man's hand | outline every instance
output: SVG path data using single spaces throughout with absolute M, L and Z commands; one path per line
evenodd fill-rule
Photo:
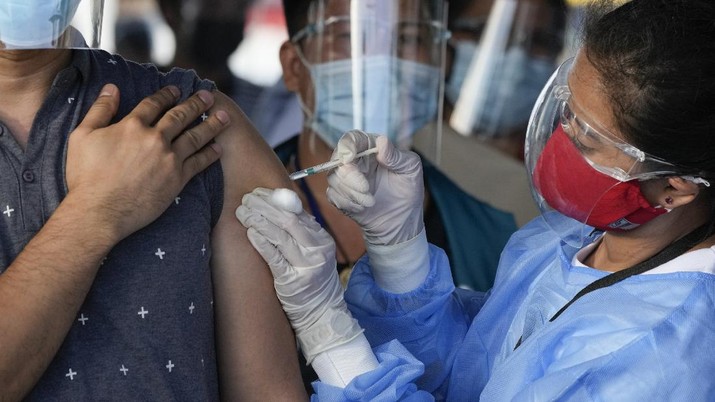
M 105 220 L 116 236 L 121 239 L 152 222 L 167 208 L 189 180 L 219 158 L 221 150 L 216 143 L 208 145 L 229 123 L 228 114 L 223 111 L 214 113 L 198 126 L 187 129 L 198 117 L 212 106 L 214 100 L 211 92 L 199 91 L 181 104 L 174 106 L 180 94 L 176 87 L 167 87 L 144 99 L 124 118 L 116 124 L 108 125 L 119 106 L 119 93 L 117 87 L 106 85 L 82 122 L 70 135 L 68 145 L 66 175 L 68 197 L 80 197 L 88 213 L 93 213 Z

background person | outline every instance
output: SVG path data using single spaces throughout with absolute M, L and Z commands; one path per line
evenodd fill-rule
M 170 66 L 196 70 L 198 75 L 214 81 L 219 89 L 230 96 L 247 116 L 254 114 L 254 108 L 265 87 L 234 75 L 229 66 L 229 58 L 244 39 L 244 29 L 248 10 L 254 0 L 157 0 L 162 15 L 176 37 L 176 51 Z
M 13 16 L 2 21 L 0 61 L 0 122 L 0 205 L 0 273 L 0 388 L 4 400 L 156 399 L 229 400 L 296 400 L 306 396 L 299 380 L 294 337 L 273 292 L 272 281 L 263 261 L 247 241 L 244 228 L 233 217 L 242 195 L 259 185 L 285 186 L 289 183 L 279 162 L 231 100 L 191 72 L 176 69 L 164 75 L 150 65 L 139 65 L 86 45 L 97 46 L 103 2 L 53 1 L 34 3 L 1 0 L 0 16 Z M 73 17 L 89 23 L 90 29 L 82 33 L 69 24 Z M 89 14 L 74 13 L 78 6 Z
M 565 19 L 567 8 L 562 0 L 451 0 L 449 4 L 449 17 L 448 24 L 451 34 L 447 48 L 446 79 L 443 120 L 439 151 L 434 150 L 435 143 L 433 126 L 429 126 L 415 135 L 414 148 L 437 164 L 442 172 L 476 198 L 513 215 L 518 227 L 522 226 L 538 215 L 539 211 L 530 193 L 528 179 L 523 163 L 524 138 L 530 113 L 541 89 L 557 66 L 562 53 L 569 53 L 564 44 Z M 461 109 L 458 115 L 452 113 L 459 102 Z
M 715 110 L 715 84 L 708 78 L 715 62 L 715 5 L 706 0 L 634 0 L 617 7 L 607 3 L 588 18 L 582 47 L 574 58 L 563 63 L 543 91 L 529 124 L 526 161 L 543 215 L 515 233 L 503 253 L 495 285 L 487 295 L 454 289 L 444 253 L 426 244 L 423 227 L 410 218 L 420 214 L 421 175 L 416 155 L 395 149 L 383 138 L 377 138 L 379 165 L 366 158 L 341 166 L 330 177 L 329 199 L 363 226 L 369 256 L 355 267 L 345 297 L 372 345 L 397 339 L 426 366 L 416 384 L 443 400 L 626 400 L 679 399 L 708 400 L 715 392 L 708 375 L 715 367 L 712 355 L 715 276 L 715 204 L 710 183 L 715 179 L 715 161 L 710 153 L 700 151 L 711 147 Z M 283 261 L 274 254 L 291 249 L 284 244 L 330 244 L 330 238 L 305 240 L 310 227 L 281 223 L 281 229 L 258 219 L 242 220 L 249 225 L 249 237 L 275 269 Z M 353 131 L 339 142 L 335 157 L 345 160 L 374 145 L 375 138 Z M 272 208 L 241 209 L 241 216 L 271 218 Z M 282 253 L 298 273 L 307 273 L 300 258 Z M 366 385 L 359 376 L 343 390 L 347 395 Z M 325 253 L 323 271 L 331 271 L 330 255 Z M 274 241 L 283 231 L 289 235 L 279 244 Z M 321 265 L 312 253 L 312 268 Z

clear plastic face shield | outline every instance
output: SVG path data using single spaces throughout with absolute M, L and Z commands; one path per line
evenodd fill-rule
M 603 127 L 599 122 L 590 117 L 587 109 L 572 94 L 569 84 L 569 74 L 573 68 L 575 59 L 571 58 L 564 62 L 552 76 L 540 95 L 533 110 L 527 131 L 525 160 L 530 178 L 533 195 L 549 226 L 571 245 L 579 248 L 593 232 L 592 228 L 609 231 L 624 231 L 633 229 L 668 211 L 664 208 L 650 205 L 641 192 L 639 183 L 646 180 L 670 176 L 681 176 L 695 182 L 710 186 L 703 178 L 683 176 L 688 171 L 644 152 Z M 576 233 L 568 219 L 574 219 L 592 227 L 581 226 Z
M 0 49 L 31 49 L 99 47 L 101 36 L 101 26 L 104 0 L 0 0 Z
M 458 16 L 452 16 L 450 46 L 453 50 L 450 70 L 447 76 L 445 95 L 448 102 L 454 107 L 449 124 L 457 131 L 464 135 L 474 134 L 490 138 L 518 137 L 522 139 L 533 106 L 541 90 L 557 66 L 557 61 L 564 43 L 565 10 L 549 0 L 479 0 L 471 2 Z
M 291 39 L 298 49 L 304 64 L 309 68 L 313 85 L 313 96 L 301 100 L 307 116 L 305 123 L 333 148 L 344 132 L 353 129 L 358 129 L 371 133 L 387 135 L 399 147 L 408 147 L 415 132 L 431 121 L 441 121 L 445 46 L 448 35 L 445 25 L 446 10 L 443 0 L 317 0 L 311 4 L 307 25 Z

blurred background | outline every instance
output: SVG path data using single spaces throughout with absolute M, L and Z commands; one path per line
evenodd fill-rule
M 473 48 L 464 45 L 479 46 L 483 68 L 486 51 L 501 30 L 509 42 L 528 43 L 535 52 L 549 53 L 551 71 L 564 59 L 571 56 L 578 34 L 584 0 L 451 0 L 447 24 L 453 34 L 448 45 L 448 61 L 446 71 L 444 128 L 436 147 L 432 136 L 422 142 L 417 136 L 414 147 L 426 155 L 463 189 L 474 196 L 514 215 L 519 227 L 536 216 L 538 211 L 530 195 L 523 162 L 523 136 L 531 107 L 549 74 L 533 83 L 529 94 L 508 97 L 501 107 L 507 113 L 521 113 L 519 124 L 510 130 L 517 134 L 497 135 L 495 130 L 481 129 L 478 114 L 480 98 L 495 99 L 485 91 L 472 90 L 467 96 L 454 85 L 470 84 L 473 90 L 480 71 Z M 272 147 L 299 132 L 302 126 L 302 114 L 295 95 L 283 87 L 279 53 L 280 45 L 288 39 L 281 0 L 105 0 L 102 47 L 134 61 L 152 63 L 165 70 L 175 66 L 194 69 L 201 77 L 214 80 L 219 89 L 233 98 Z M 486 82 L 502 93 L 515 90 L 493 77 L 487 77 Z M 543 3 L 557 12 L 546 16 L 527 4 Z M 460 58 L 468 57 L 472 62 L 461 63 L 462 82 L 455 79 Z M 518 99 L 526 100 L 526 107 L 516 107 Z M 544 76 L 530 71 L 522 76 Z M 545 40 L 550 41 L 547 46 L 538 47 Z M 505 39 L 504 49 L 510 46 Z M 547 26 L 540 30 L 534 26 Z

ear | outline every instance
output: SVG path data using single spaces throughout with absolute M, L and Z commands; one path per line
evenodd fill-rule
M 675 176 L 667 178 L 667 185 L 663 190 L 659 196 L 659 204 L 666 208 L 675 208 L 690 203 L 697 197 L 700 192 L 700 187 L 698 184 L 680 177 Z
M 279 56 L 281 65 L 283 72 L 283 79 L 287 89 L 292 92 L 299 92 L 302 74 L 304 70 L 304 66 L 298 54 L 299 49 L 296 49 L 296 45 L 290 41 L 285 41 L 281 46 Z

